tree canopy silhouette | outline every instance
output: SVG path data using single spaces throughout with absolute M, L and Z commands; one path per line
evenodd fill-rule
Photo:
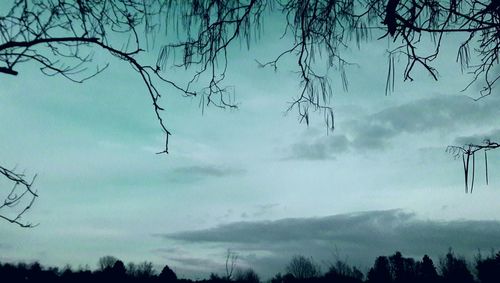
M 286 267 L 287 273 L 291 274 L 295 278 L 301 280 L 314 278 L 320 276 L 321 272 L 320 270 L 320 266 L 314 262 L 312 258 L 307 258 L 300 255 L 295 255 L 291 260 Z
M 440 261 L 440 273 L 438 273 L 431 259 L 426 254 L 421 260 L 415 260 L 410 257 L 403 257 L 399 251 L 390 256 L 378 256 L 364 281 L 362 272 L 344 262 L 338 261 L 323 275 L 311 260 L 302 256 L 296 256 L 289 262 L 300 261 L 300 271 L 294 269 L 288 271 L 299 272 L 296 274 L 289 273 L 285 275 L 277 274 L 266 282 L 279 283 L 325 283 L 329 282 L 344 283 L 419 283 L 454 282 L 487 283 L 498 282 L 500 275 L 500 253 L 494 253 L 490 256 L 483 259 L 480 254 L 476 257 L 475 264 L 477 278 L 472 277 L 472 266 L 465 259 L 455 256 L 450 250 Z M 92 270 L 88 268 L 73 270 L 68 266 L 61 270 L 55 267 L 46 268 L 36 261 L 30 264 L 21 262 L 16 264 L 0 262 L 0 278 L 6 282 L 23 282 L 27 283 L 50 282 L 82 282 L 119 282 L 198 283 L 256 283 L 263 282 L 252 268 L 237 269 L 235 275 L 232 279 L 212 272 L 208 278 L 195 280 L 178 278 L 174 271 L 166 264 L 159 275 L 152 267 L 152 264 L 147 262 L 140 264 L 129 263 L 126 268 L 121 260 L 111 257 L 107 257 L 115 259 L 115 263 L 110 267 L 107 260 L 104 270 L 99 264 L 97 270 Z M 311 268 L 316 269 L 311 273 Z
M 243 43 L 249 48 L 259 44 L 267 17 L 283 20 L 283 37 L 291 39 L 281 52 L 268 61 L 259 62 L 259 66 L 277 68 L 286 56 L 295 59 L 300 85 L 298 93 L 292 98 L 288 111 L 296 110 L 302 122 L 309 123 L 311 111 L 322 113 L 328 128 L 334 129 L 334 118 L 331 102 L 333 92 L 330 79 L 333 70 L 339 75 L 344 89 L 348 88 L 346 69 L 351 63 L 342 56 L 342 51 L 369 39 L 374 35 L 390 38 L 393 45 L 388 53 L 387 92 L 393 88 L 395 77 L 395 58 L 403 58 L 406 62 L 402 75 L 403 80 L 413 80 L 413 72 L 418 66 L 437 81 L 438 71 L 433 64 L 441 51 L 441 44 L 447 33 L 466 33 L 468 37 L 457 46 L 457 60 L 464 71 L 472 73 L 473 79 L 465 88 L 477 82 L 481 84 L 480 97 L 490 95 L 500 77 L 496 70 L 500 45 L 500 0 L 483 1 L 377 0 L 238 0 L 230 1 L 208 0 L 88 0 L 63 0 L 59 1 L 37 0 L 13 0 L 11 9 L 5 9 L 0 18 L 0 74 L 17 76 L 23 70 L 22 65 L 37 65 L 42 73 L 49 76 L 62 76 L 79 84 L 106 70 L 110 64 L 92 61 L 95 52 L 104 53 L 128 63 L 144 84 L 160 127 L 165 136 L 165 144 L 159 153 L 168 153 L 168 140 L 170 132 L 162 116 L 161 93 L 172 90 L 186 96 L 199 96 L 202 104 L 225 108 L 236 108 L 231 88 L 224 84 L 228 63 L 228 51 L 234 44 Z M 19 202 L 11 200 L 19 196 L 34 199 L 37 195 L 23 175 L 2 167 L 0 173 L 19 186 L 24 187 L 24 193 L 9 194 L 1 208 L 8 208 Z M 148 51 L 153 37 L 160 38 L 161 31 L 177 35 L 177 41 L 164 43 L 155 62 L 149 63 L 138 55 Z M 192 70 L 195 74 L 187 81 L 173 81 L 167 71 L 170 66 Z M 27 202 L 20 212 L 12 217 L 1 214 L 2 218 L 22 226 L 31 226 L 20 219 L 33 202 Z M 430 52 L 420 51 L 419 46 L 428 44 L 422 35 L 429 35 L 434 43 Z M 485 145 L 477 145 L 474 149 L 491 149 L 494 144 L 490 142 Z M 469 159 L 471 146 L 461 152 Z M 317 59 L 323 59 L 328 63 L 326 69 Z

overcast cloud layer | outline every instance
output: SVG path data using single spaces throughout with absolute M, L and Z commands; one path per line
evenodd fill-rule
M 333 262 L 338 255 L 341 259 L 347 258 L 349 263 L 357 265 L 365 269 L 372 264 L 376 256 L 388 255 L 400 250 L 405 255 L 419 258 L 428 253 L 436 260 L 451 247 L 458 253 L 471 257 L 480 250 L 487 253 L 492 249 L 500 249 L 500 221 L 475 221 L 467 220 L 443 221 L 421 220 L 413 214 L 398 210 L 387 211 L 372 211 L 313 218 L 292 218 L 273 221 L 237 222 L 219 226 L 210 229 L 155 235 L 170 240 L 175 240 L 181 245 L 198 244 L 202 243 L 208 247 L 223 250 L 229 248 L 240 253 L 242 264 L 252 266 L 259 272 L 268 276 L 279 271 L 283 271 L 288 260 L 295 254 L 301 254 L 312 257 L 319 262 Z M 190 262 L 189 258 L 175 253 L 164 253 L 167 258 L 177 262 L 182 267 L 196 269 L 197 261 Z M 214 258 L 208 257 L 204 260 L 209 261 Z M 211 266 L 216 266 L 217 258 Z

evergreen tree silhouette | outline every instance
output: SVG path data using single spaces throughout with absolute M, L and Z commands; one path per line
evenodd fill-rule
M 374 266 L 372 267 L 368 273 L 368 282 L 373 283 L 389 283 L 393 282 L 390 268 L 390 264 L 388 258 L 385 256 L 379 256 L 375 261 Z
M 421 262 L 418 262 L 416 266 L 416 276 L 417 282 L 421 282 L 434 283 L 438 281 L 439 279 L 436 269 L 432 260 L 428 255 L 424 255 Z
M 465 260 L 466 259 L 456 257 L 450 248 L 448 253 L 446 254 L 445 258 L 441 260 L 440 264 L 442 277 L 443 281 L 441 282 L 450 283 L 470 283 L 474 282 L 473 276 L 470 271 Z
M 167 265 L 164 266 L 166 267 L 164 267 L 159 275 L 159 278 L 160 282 L 165 283 L 171 283 L 177 281 L 177 276 L 173 270 Z
M 481 283 L 495 283 L 500 282 L 500 251 L 495 255 L 497 256 L 492 256 L 487 258 L 483 260 L 481 259 L 477 260 L 476 264 L 477 276 Z

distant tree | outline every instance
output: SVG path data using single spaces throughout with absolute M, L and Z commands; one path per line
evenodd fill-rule
M 393 279 L 391 273 L 391 269 L 389 259 L 385 256 L 380 256 L 376 258 L 374 265 L 369 271 L 367 276 L 368 282 L 373 283 L 388 283 L 393 282 Z
M 39 262 L 34 262 L 33 264 L 32 262 L 26 270 L 24 276 L 26 281 L 35 282 L 41 281 L 43 278 L 43 272 L 42 267 Z
M 2 281 L 11 282 L 22 281 L 23 278 L 21 273 L 18 268 L 12 264 L 8 263 L 4 263 L 0 268 L 1 275 Z
M 147 261 L 143 261 L 145 262 L 142 262 L 137 265 L 137 269 L 136 274 L 138 278 L 144 279 L 148 279 L 152 278 L 155 274 L 154 266 L 152 262 Z
M 117 261 L 119 261 L 116 257 L 108 255 L 100 258 L 99 257 L 98 264 L 98 269 L 101 271 L 107 270 L 111 270 L 114 266 Z
M 159 275 L 159 278 L 160 282 L 169 283 L 171 283 L 177 281 L 177 277 L 174 271 L 167 265 L 166 264 Z
M 215 273 L 211 273 L 209 277 L 209 282 L 214 283 L 226 283 L 230 280 L 228 280 L 224 277 L 222 277 Z
M 246 268 L 248 269 L 237 269 L 234 277 L 234 281 L 244 283 L 260 283 L 260 278 L 258 274 L 252 269 L 250 268 Z
M 110 271 L 111 277 L 115 279 L 113 280 L 120 281 L 121 281 L 125 279 L 127 274 L 127 271 L 124 264 L 121 260 L 117 260 L 114 264 Z
M 391 271 L 392 277 L 395 283 L 399 283 L 414 282 L 416 275 L 416 269 L 415 262 L 413 258 L 406 258 L 402 256 L 401 252 L 398 251 L 393 255 L 389 257 L 391 267 Z
M 282 282 L 285 283 L 289 283 L 296 282 L 296 279 L 293 274 L 289 273 L 286 273 L 282 278 Z
M 234 270 L 235 270 L 238 257 L 237 253 L 233 251 L 230 249 L 228 249 L 226 253 L 225 268 L 225 270 L 226 274 L 224 279 L 227 280 L 231 280 L 233 275 Z
M 324 275 L 325 279 L 330 282 L 338 282 L 351 283 L 362 282 L 363 278 L 363 273 L 356 268 L 349 266 L 346 262 L 338 260 L 335 264 L 331 265 L 328 270 Z
M 34 273 L 38 273 L 42 272 L 42 268 L 41 264 L 37 261 L 33 262 L 30 266 L 29 270 Z
M 319 277 L 321 274 L 320 266 L 314 262 L 312 258 L 307 258 L 301 255 L 295 255 L 291 260 L 286 267 L 286 272 L 289 273 L 299 280 Z
M 61 280 L 64 282 L 71 282 L 76 281 L 74 277 L 74 273 L 72 269 L 71 270 L 71 266 L 67 265 L 63 267 L 62 272 L 60 276 Z
M 284 282 L 282 274 L 280 272 L 278 273 L 271 278 L 270 282 L 273 283 L 282 283 Z
M 500 282 L 500 251 L 496 254 L 488 257 L 484 259 L 478 258 L 476 262 L 477 277 L 481 283 L 495 283 Z
M 453 283 L 457 282 L 466 283 L 470 283 L 474 282 L 473 276 L 468 267 L 466 260 L 463 258 L 456 257 L 451 249 L 450 249 L 444 258 L 440 259 L 440 269 L 443 282 L 448 283 Z
M 137 271 L 137 265 L 135 263 L 131 262 L 127 263 L 127 268 L 126 266 L 127 274 L 128 276 L 132 277 L 136 277 Z
M 424 255 L 421 262 L 417 262 L 416 267 L 416 276 L 417 282 L 421 282 L 434 283 L 438 281 L 439 279 L 436 269 L 432 260 L 433 259 L 430 259 L 428 255 Z

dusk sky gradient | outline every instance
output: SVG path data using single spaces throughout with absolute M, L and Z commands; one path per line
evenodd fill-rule
M 387 40 L 373 40 L 343 54 L 358 66 L 348 67 L 349 91 L 343 92 L 337 71 L 330 70 L 334 89 L 335 132 L 327 133 L 321 114 L 313 115 L 310 127 L 299 123 L 295 111 L 283 114 L 299 88 L 293 56 L 284 61 L 277 70 L 258 68 L 256 61 L 270 60 L 291 43 L 286 38 L 280 39 L 280 21 L 268 21 L 263 38 L 248 49 L 235 45 L 230 51 L 227 84 L 234 86 L 238 110 L 222 110 L 211 106 L 201 111 L 198 98 L 187 98 L 165 85 L 161 102 L 167 127 L 172 131 L 168 155 L 154 154 L 162 149 L 164 137 L 156 121 L 149 96 L 141 79 L 128 65 L 102 52 L 96 52 L 95 62 L 111 64 L 104 73 L 82 84 L 76 84 L 59 77 L 44 77 L 33 64 L 25 64 L 17 76 L 0 76 L 0 159 L 3 166 L 25 169 L 28 175 L 38 174 L 35 185 L 40 197 L 25 219 L 40 225 L 31 230 L 0 221 L 0 261 L 39 261 L 44 265 L 89 265 L 94 268 L 99 257 L 112 254 L 126 262 L 153 261 L 159 270 L 167 263 L 181 277 L 199 278 L 213 272 L 222 272 L 227 248 L 239 254 L 238 265 L 253 267 L 264 279 L 282 271 L 293 254 L 311 256 L 321 265 L 340 257 L 366 271 L 378 255 L 387 255 L 399 250 L 405 255 L 419 257 L 428 252 L 436 260 L 452 246 L 460 255 L 471 256 L 480 251 L 500 250 L 500 151 L 489 154 L 490 184 L 485 186 L 482 158 L 478 158 L 475 193 L 465 195 L 461 161 L 446 152 L 446 146 L 490 138 L 500 140 L 500 99 L 495 88 L 491 96 L 474 102 L 478 87 L 461 92 L 471 77 L 462 74 L 455 60 L 457 38 L 449 37 L 436 64 L 441 74 L 437 83 L 422 70 L 416 70 L 414 83 L 401 81 L 405 61 L 398 62 L 395 92 L 389 95 L 384 94 L 387 66 Z M 173 68 L 166 71 L 167 77 L 184 82 L 188 74 Z M 155 62 L 158 48 L 142 58 Z M 157 47 L 166 39 L 158 36 Z M 7 186 L 2 178 L 0 186 Z

